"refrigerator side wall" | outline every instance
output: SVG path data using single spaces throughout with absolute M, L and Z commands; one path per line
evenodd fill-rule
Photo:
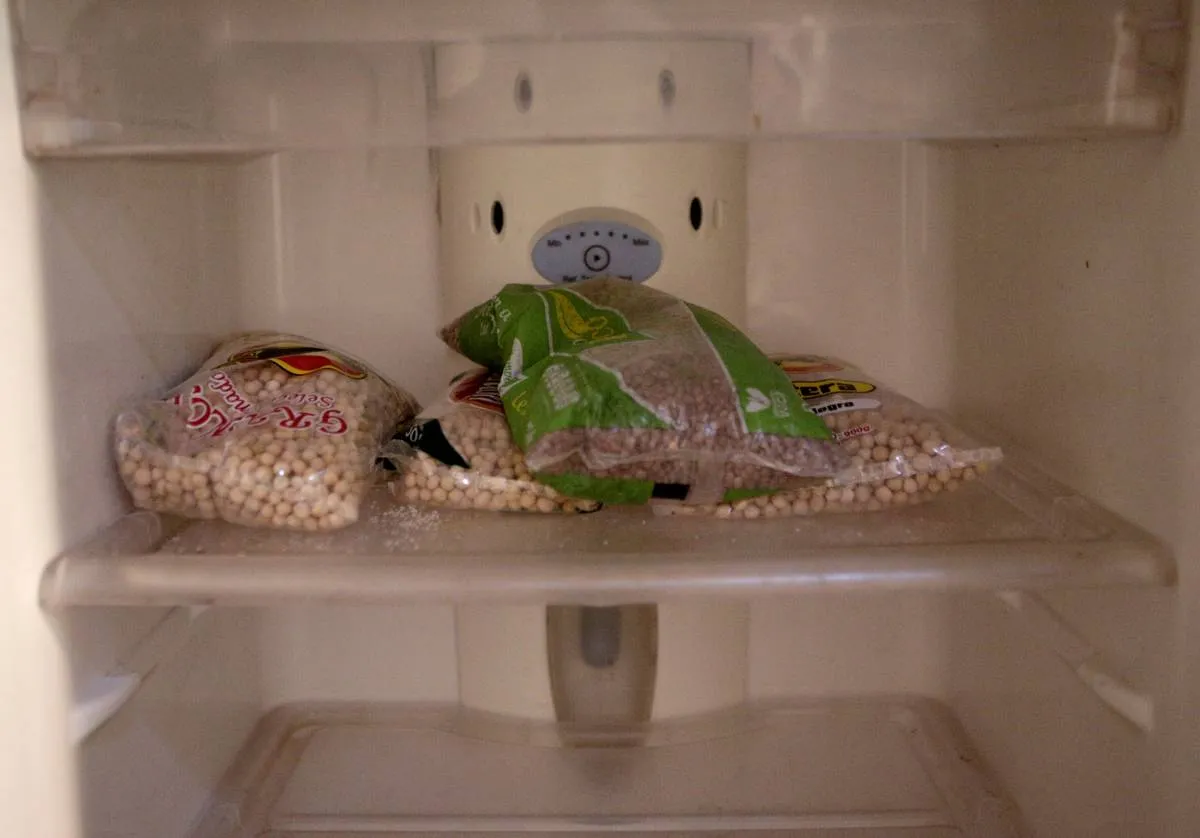
M 42 423 L 49 441 L 48 461 L 38 470 L 25 469 L 50 481 L 56 549 L 85 538 L 129 507 L 113 468 L 110 436 L 114 414 L 139 400 L 159 394 L 194 369 L 225 335 L 242 328 L 240 262 L 236 236 L 242 213 L 235 201 L 238 165 L 178 161 L 92 160 L 38 163 L 34 173 L 38 213 L 40 316 L 45 325 L 41 381 L 47 389 L 47 412 Z M 60 641 L 68 651 L 73 685 L 62 696 L 90 694 L 110 676 L 139 675 L 143 680 L 133 698 L 79 749 L 79 807 L 87 836 L 184 836 L 262 710 L 258 669 L 258 620 L 252 615 L 223 611 L 203 616 L 180 649 L 170 641 L 162 653 L 146 659 L 168 614 L 162 609 L 78 609 L 54 617 Z M 58 720 L 61 736 L 68 731 L 66 715 Z M 36 579 L 26 586 L 26 596 L 35 597 Z
M 0 366 L 0 389 L 10 397 L 9 443 L 0 468 L 5 501 L 0 506 L 0 526 L 5 534 L 5 573 L 0 593 L 0 703 L 7 718 L 0 726 L 0 803 L 9 835 L 72 836 L 78 834 L 75 788 L 65 719 L 68 700 L 67 673 L 62 653 L 36 597 L 41 569 L 61 546 L 54 496 L 53 446 L 47 328 L 41 286 L 35 185 L 22 151 L 11 59 L 0 60 L 0 269 L 5 277 L 5 302 L 0 308 L 0 327 L 8 344 L 9 361 Z M 8 16 L 0 16 L 0 53 L 12 56 Z
M 950 626 L 951 698 L 970 732 L 1044 836 L 1191 835 L 1195 829 L 1198 774 L 1195 705 L 1200 689 L 1196 660 L 1200 590 L 1195 558 L 1200 541 L 1199 423 L 1200 363 L 1197 225 L 1200 221 L 1200 133 L 1196 129 L 1197 79 L 1193 71 L 1191 100 L 1180 135 L 1167 139 L 967 148 L 958 156 L 956 278 L 958 289 L 955 395 L 960 411 L 996 426 L 1038 457 L 1053 474 L 1152 530 L 1173 544 L 1180 567 L 1179 591 L 1074 592 L 1048 598 L 1061 615 L 1098 649 L 1106 667 L 1155 700 L 1156 730 L 1145 736 L 1100 704 L 1078 679 L 993 598 L 958 597 Z

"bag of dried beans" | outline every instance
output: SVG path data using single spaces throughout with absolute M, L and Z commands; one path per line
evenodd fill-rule
M 808 406 L 823 419 L 849 459 L 849 465 L 823 485 L 780 492 L 771 495 L 697 507 L 662 504 L 655 511 L 664 514 L 708 514 L 723 518 L 758 518 L 838 512 L 872 511 L 921 504 L 972 482 L 1004 458 L 1000 448 L 979 443 L 942 416 L 878 382 L 852 366 L 824 356 L 779 355 L 774 358 Z
M 385 449 L 385 466 L 399 473 L 391 483 L 393 495 L 402 502 L 450 508 L 549 513 L 556 512 L 575 513 L 590 512 L 601 508 L 597 501 L 564 497 L 548 485 L 535 481 L 519 448 L 515 444 L 505 416 L 499 389 L 500 375 L 477 369 L 455 378 L 444 402 L 426 411 L 401 430 Z
M 117 416 L 114 445 L 120 474 L 137 508 L 196 518 L 219 518 L 239 524 L 311 531 L 338 529 L 356 520 L 381 444 L 419 409 L 414 399 L 357 359 L 306 338 L 289 334 L 253 333 L 223 344 L 194 375 L 159 399 L 144 402 Z
M 856 368 L 832 358 L 810 355 L 778 355 L 774 359 L 792 383 L 797 393 L 813 411 L 824 420 L 851 461 L 833 480 L 838 486 L 854 486 L 897 478 L 914 478 L 922 474 L 939 477 L 939 482 L 948 482 L 951 474 L 964 469 L 998 464 L 1003 457 L 1000 447 L 981 444 L 937 413 L 885 386 Z
M 475 362 L 501 374 L 499 390 L 513 437 L 535 477 L 567 495 L 615 503 L 644 503 L 655 497 L 670 497 L 690 503 L 704 503 L 749 496 L 832 477 L 849 464 L 826 425 L 797 396 L 786 375 L 745 336 L 717 314 L 638 283 L 604 277 L 557 288 L 511 284 L 443 329 L 444 342 Z

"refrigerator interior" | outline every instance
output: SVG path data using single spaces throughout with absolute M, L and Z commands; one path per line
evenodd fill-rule
M 956 3 L 404 2 L 16 2 L 6 32 L 15 70 L 3 109 L 4 263 L 11 292 L 2 318 L 16 356 L 0 373 L 22 408 L 7 464 L 11 578 L 3 598 L 4 705 L 21 724 L 0 734 L 17 834 L 110 836 L 428 834 L 615 831 L 660 808 L 653 830 L 695 833 L 688 802 L 709 793 L 731 833 L 901 836 L 1000 835 L 1017 821 L 1039 836 L 1185 835 L 1196 822 L 1200 628 L 1193 552 L 1200 547 L 1200 387 L 1200 284 L 1196 283 L 1200 142 L 1183 56 L 1187 11 L 1170 2 Z M 789 528 L 723 530 L 693 556 L 669 538 L 689 526 L 709 535 L 715 523 L 670 518 L 654 532 L 677 554 L 639 557 L 636 544 L 567 544 L 569 521 L 464 525 L 452 514 L 365 525 L 322 546 L 210 527 L 180 554 L 87 545 L 131 508 L 111 462 L 111 419 L 125 405 L 177 383 L 228 333 L 259 327 L 317 336 L 368 360 L 426 404 L 443 392 L 446 357 L 433 328 L 446 319 L 439 282 L 438 150 L 480 143 L 713 140 L 747 144 L 747 329 L 763 348 L 844 356 L 908 395 L 989 433 L 1070 491 L 1034 477 L 1033 503 L 1068 536 L 970 536 L 994 520 L 965 498 L 944 519 L 918 510 L 804 524 L 829 540 L 792 548 Z M 640 595 L 702 632 L 706 610 L 738 604 L 744 706 L 700 718 L 657 718 L 639 755 L 662 785 L 642 798 L 562 783 L 551 724 L 460 712 L 462 605 L 503 609 L 557 601 L 618 602 L 606 561 L 619 559 Z M 544 560 L 487 575 L 488 554 L 526 537 Z M 658 662 L 685 707 L 690 661 L 662 645 Z M 404 556 L 392 575 L 346 560 L 356 553 Z M 738 751 L 766 719 L 779 720 L 771 745 Z M 736 72 L 719 72 L 705 57 L 732 42 Z M 921 541 L 932 527 L 950 527 L 954 549 Z M 665 107 L 661 67 L 673 60 L 674 103 Z M 521 110 L 520 72 L 532 79 L 533 107 Z M 545 674 L 515 670 L 511 682 L 536 684 Z

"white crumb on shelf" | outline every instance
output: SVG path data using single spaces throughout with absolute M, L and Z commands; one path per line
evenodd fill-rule
M 381 537 L 383 546 L 389 550 L 411 549 L 417 546 L 422 536 L 435 531 L 441 526 L 441 516 L 437 510 L 426 510 L 413 506 L 391 506 L 375 512 L 368 521 L 369 528 Z

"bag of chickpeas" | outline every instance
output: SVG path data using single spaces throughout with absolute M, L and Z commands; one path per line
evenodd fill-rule
M 564 493 L 611 503 L 643 503 L 663 497 L 704 504 L 809 483 L 833 476 L 846 466 L 846 458 L 826 426 L 796 395 L 786 376 L 748 338 L 717 314 L 641 284 L 613 278 L 599 278 L 564 286 L 510 285 L 442 330 L 443 341 L 470 359 L 500 374 L 499 392 L 512 435 L 536 478 Z
M 932 411 L 872 379 L 860 370 L 835 359 L 811 355 L 780 355 L 773 358 L 790 380 L 797 393 L 814 413 L 823 418 L 852 462 L 833 479 L 836 485 L 847 487 L 899 478 L 914 478 L 920 475 L 939 476 L 939 482 L 947 483 L 961 470 L 998 464 L 1004 457 L 999 447 L 982 445 Z
M 334 530 L 356 521 L 382 443 L 419 409 L 414 399 L 358 360 L 300 336 L 255 332 L 223 344 L 193 376 L 158 400 L 142 403 L 116 418 L 115 445 L 120 474 L 138 508 L 193 518 L 219 518 L 239 524 L 301 530 Z
M 499 389 L 500 376 L 481 369 L 457 376 L 443 402 L 425 412 L 397 434 L 384 451 L 384 466 L 398 473 L 391 483 L 393 495 L 402 502 L 449 508 L 548 513 L 579 513 L 595 511 L 601 507 L 596 501 L 564 497 L 548 485 L 535 481 L 519 448 L 515 444 L 505 416 Z
M 872 379 L 859 370 L 832 358 L 809 355 L 783 355 L 772 358 L 790 378 L 798 395 L 825 423 L 850 460 L 849 465 L 823 485 L 699 507 L 659 505 L 655 511 L 667 514 L 709 514 L 724 518 L 752 518 L 837 512 L 873 511 L 924 503 L 974 481 L 1004 458 L 1000 447 L 981 445 L 936 413 Z

